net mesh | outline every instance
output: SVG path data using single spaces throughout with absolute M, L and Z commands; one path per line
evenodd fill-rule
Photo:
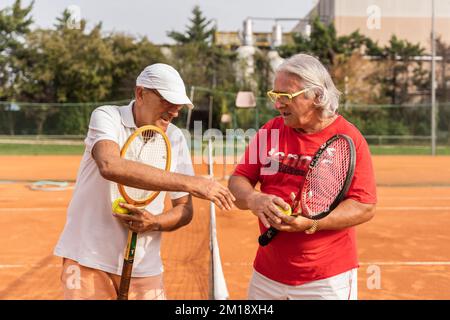
M 339 138 L 334 141 L 321 153 L 314 166 L 309 169 L 307 173 L 302 191 L 302 204 L 303 214 L 310 217 L 314 217 L 324 212 L 329 211 L 331 206 L 339 195 L 344 186 L 349 168 L 351 151 L 348 142 L 343 138 Z

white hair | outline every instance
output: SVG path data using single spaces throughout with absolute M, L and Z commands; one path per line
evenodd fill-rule
M 335 86 L 328 71 L 318 59 L 312 56 L 305 54 L 296 54 L 283 62 L 276 71 L 277 73 L 282 72 L 286 72 L 298 76 L 303 83 L 305 89 L 311 89 L 305 92 L 305 97 L 309 99 L 313 99 L 317 97 L 318 101 L 315 105 L 320 108 L 322 108 L 322 115 L 325 117 L 331 117 L 336 113 L 339 103 L 339 98 L 341 93 Z

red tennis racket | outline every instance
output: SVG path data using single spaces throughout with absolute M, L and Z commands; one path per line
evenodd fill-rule
M 345 135 L 337 134 L 332 137 L 319 148 L 310 163 L 304 179 L 301 184 L 292 205 L 293 213 L 300 211 L 300 214 L 308 218 L 316 220 L 323 218 L 333 211 L 344 198 L 352 182 L 356 161 L 356 156 L 354 144 L 351 138 Z M 259 237 L 259 244 L 266 247 L 279 231 L 271 226 L 266 232 Z

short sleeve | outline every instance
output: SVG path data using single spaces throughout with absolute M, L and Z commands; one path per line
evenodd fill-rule
M 244 153 L 234 171 L 232 175 L 242 176 L 248 179 L 253 186 L 260 180 L 262 163 L 266 163 L 266 159 L 261 159 L 261 156 L 267 154 L 267 150 L 270 143 L 270 135 L 273 128 L 276 118 L 270 121 L 258 130 L 257 134 L 252 138 L 250 142 L 247 146 Z
M 101 140 L 111 140 L 119 144 L 119 133 L 120 127 L 117 123 L 117 121 L 120 121 L 120 115 L 118 114 L 119 118 L 117 118 L 112 107 L 109 108 L 105 107 L 99 107 L 92 112 L 89 125 L 89 129 L 86 137 L 84 141 L 86 146 L 86 151 L 90 153 L 92 149 L 97 142 Z
M 352 183 L 346 197 L 362 203 L 373 204 L 377 202 L 376 188 L 376 184 L 372 161 L 369 147 L 365 139 L 361 136 L 359 140 L 356 144 L 356 163 L 354 175 Z
M 178 144 L 177 142 L 178 147 L 177 154 L 173 154 L 172 157 L 177 156 L 177 163 L 175 169 L 174 167 L 174 172 L 190 176 L 194 176 L 194 171 L 190 154 L 188 146 L 185 138 L 181 132 L 178 139 L 177 138 Z M 180 198 L 185 196 L 190 193 L 184 192 L 170 192 L 169 195 L 172 200 Z

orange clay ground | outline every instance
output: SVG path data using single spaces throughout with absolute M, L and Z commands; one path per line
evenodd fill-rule
M 450 188 L 450 157 L 402 156 L 374 156 L 374 162 L 378 186 L 379 203 L 376 217 L 367 223 L 357 227 L 360 267 L 358 275 L 359 299 L 450 299 Z M 1 156 L 0 161 L 0 265 L 0 299 L 62 299 L 62 293 L 59 280 L 61 260 L 51 254 L 65 222 L 65 211 L 73 190 L 47 192 L 30 190 L 29 186 L 32 181 L 43 180 L 75 181 L 80 156 Z M 187 227 L 163 235 L 162 255 L 165 266 L 165 285 L 169 299 L 208 299 L 209 245 L 209 205 L 206 201 L 195 199 L 194 220 Z M 224 273 L 231 299 L 245 299 L 257 242 L 258 231 L 256 218 L 250 212 L 237 210 L 226 212 L 217 209 L 217 232 Z M 197 174 L 205 175 L 207 171 L 206 165 L 195 165 Z M 219 180 L 223 174 L 222 165 L 215 165 L 215 173 Z M 226 172 L 231 172 L 233 166 L 229 165 Z M 375 277 L 377 271 L 380 276 L 378 283 Z

